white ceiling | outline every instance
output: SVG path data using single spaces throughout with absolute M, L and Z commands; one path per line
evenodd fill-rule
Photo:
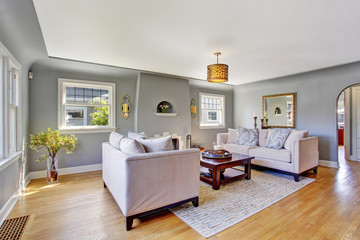
M 213 53 L 219 51 L 223 53 L 218 62 L 229 64 L 229 83 L 234 85 L 273 78 L 359 61 L 360 57 L 360 0 L 238 0 L 184 0 L 180 1 L 162 0 L 143 1 L 137 0 L 60 0 L 33 0 L 49 56 L 103 64 L 206 80 L 206 66 L 217 62 Z

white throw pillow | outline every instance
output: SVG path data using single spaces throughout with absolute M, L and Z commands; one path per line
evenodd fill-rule
M 286 140 L 290 133 L 290 129 L 269 129 L 268 131 L 268 135 L 266 143 L 265 147 L 275 149 L 279 149 L 283 148 L 284 145 Z
M 145 132 L 137 133 L 136 133 L 129 131 L 128 134 L 128 138 L 137 139 L 146 139 L 147 137 Z
M 290 151 L 291 153 L 293 150 L 294 141 L 295 143 L 298 139 L 303 138 L 308 135 L 308 131 L 304 130 L 293 130 L 295 131 L 291 131 L 291 132 L 287 139 L 285 143 L 284 148 Z
M 170 135 L 165 137 L 153 139 L 135 139 L 143 145 L 147 153 L 148 152 L 153 152 L 168 151 L 173 149 L 172 144 L 172 136 Z
M 137 140 L 125 137 L 121 139 L 120 144 L 120 150 L 125 153 L 132 155 L 130 154 L 146 153 L 146 152 L 142 144 L 137 141 Z
M 111 145 L 116 148 L 119 149 L 120 149 L 120 142 L 123 137 L 124 139 L 124 135 L 121 134 L 116 132 L 112 132 L 109 137 L 109 141 L 110 145 Z
M 259 132 L 259 146 L 261 147 L 265 147 L 268 134 L 268 129 L 260 129 Z
M 237 143 L 238 135 L 238 130 L 236 129 L 228 128 L 228 136 L 227 143 Z

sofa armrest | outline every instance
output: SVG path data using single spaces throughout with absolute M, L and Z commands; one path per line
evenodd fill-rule
M 305 171 L 309 170 L 318 166 L 319 161 L 318 142 L 318 137 L 309 137 L 305 138 L 302 138 L 297 141 L 295 141 L 293 151 L 294 171 L 297 173 L 301 173 Z
M 228 140 L 229 133 L 218 133 L 217 136 L 217 145 L 222 145 L 227 143 L 227 138 Z

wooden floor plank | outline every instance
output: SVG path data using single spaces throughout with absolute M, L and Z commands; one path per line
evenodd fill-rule
M 32 215 L 32 223 L 26 234 L 26 239 L 152 239 L 203 239 L 203 237 L 168 210 L 156 215 L 134 220 L 134 229 L 125 232 L 125 224 L 123 215 L 108 190 L 103 188 L 101 171 L 91 172 L 60 176 L 59 183 L 52 185 L 48 185 L 45 179 L 36 179 L 31 181 L 24 194 L 10 213 L 9 218 L 28 214 Z M 343 161 L 339 169 L 329 168 L 320 166 L 318 175 L 309 172 L 306 176 L 316 178 L 316 181 L 266 209 L 210 238 L 214 240 L 221 239 L 349 239 L 360 239 L 360 162 Z

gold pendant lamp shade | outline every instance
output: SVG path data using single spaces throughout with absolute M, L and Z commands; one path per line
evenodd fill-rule
M 219 83 L 228 81 L 228 65 L 224 64 L 219 64 L 218 61 L 218 56 L 222 54 L 219 52 L 217 52 L 213 54 L 217 56 L 217 64 L 213 64 L 208 66 L 207 69 L 207 78 L 208 82 Z

